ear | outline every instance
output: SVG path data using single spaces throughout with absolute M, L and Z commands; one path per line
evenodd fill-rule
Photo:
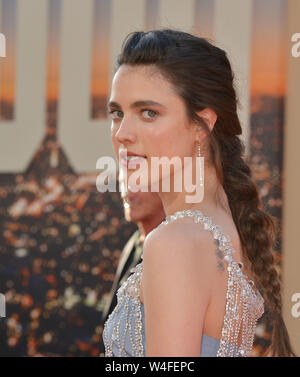
M 199 112 L 197 112 L 197 115 L 204 119 L 204 120 L 209 128 L 210 132 L 212 132 L 214 126 L 217 119 L 217 116 L 214 110 L 210 108 L 205 108 L 205 109 Z

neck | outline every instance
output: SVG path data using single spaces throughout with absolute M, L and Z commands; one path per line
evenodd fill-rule
M 227 197 L 225 193 L 224 189 L 220 184 L 215 173 L 214 169 L 210 171 L 206 168 L 205 173 L 204 192 L 204 196 L 202 202 L 191 203 L 187 203 L 186 196 L 194 194 L 186 191 L 184 186 L 182 192 L 175 192 L 172 189 L 171 192 L 159 192 L 159 195 L 162 201 L 166 215 L 171 215 L 178 211 L 189 209 L 194 210 L 199 210 L 205 214 L 209 216 L 213 214 L 217 211 L 221 209 L 226 211 L 226 212 L 230 213 Z
M 148 233 L 149 233 L 155 228 L 165 219 L 165 215 L 163 211 L 157 211 L 158 213 L 154 215 L 147 217 L 144 218 L 140 221 L 137 224 L 141 234 L 140 240 L 143 242 Z

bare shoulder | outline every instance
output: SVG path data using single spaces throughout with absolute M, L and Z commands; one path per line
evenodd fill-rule
M 198 255 L 200 253 L 209 254 L 205 252 L 206 248 L 214 245 L 214 240 L 210 232 L 204 229 L 202 225 L 194 222 L 191 218 L 181 218 L 166 225 L 156 228 L 147 235 L 144 241 L 144 255 L 150 251 L 160 247 L 173 246 L 175 251 L 180 247 L 184 246 L 184 250 L 188 251 L 191 253 L 198 251 Z M 173 253 L 171 249 L 169 253 Z
M 211 279 L 212 273 L 215 269 L 216 261 L 215 251 L 216 247 L 212 235 L 199 224 L 193 222 L 192 218 L 181 218 L 166 225 L 156 228 L 148 234 L 144 241 L 143 252 L 144 270 L 149 265 L 158 271 L 168 270 L 172 267 L 178 271 L 185 271 L 196 276 L 199 284 L 202 279 Z
M 180 218 L 169 224 L 157 228 L 148 234 L 144 241 L 143 252 L 142 291 L 145 311 L 146 341 L 146 356 L 198 356 L 201 345 L 201 336 L 204 327 L 206 313 L 212 298 L 213 290 L 213 254 L 212 250 L 214 245 L 213 237 L 203 230 L 200 224 L 195 224 L 190 218 Z

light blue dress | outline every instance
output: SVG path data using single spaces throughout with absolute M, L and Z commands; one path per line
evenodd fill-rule
M 242 271 L 242 263 L 235 261 L 231 255 L 235 252 L 228 238 L 222 232 L 221 227 L 213 223 L 211 218 L 203 215 L 199 210 L 186 210 L 176 212 L 173 216 L 167 216 L 165 221 L 160 224 L 160 226 L 167 224 L 171 221 L 184 216 L 193 217 L 195 222 L 203 225 L 205 229 L 211 231 L 214 239 L 218 241 L 218 248 L 227 264 L 228 278 L 227 277 L 226 310 L 222 331 L 222 338 L 219 340 L 203 334 L 199 357 L 225 357 L 250 356 L 252 348 L 256 323 L 264 311 L 264 300 L 260 293 L 254 290 L 253 284 Z M 145 327 L 145 319 L 144 306 L 140 299 L 140 288 L 143 266 L 143 261 L 130 270 L 133 272 L 120 287 L 117 292 L 117 305 L 108 317 L 105 323 L 102 336 L 105 348 L 105 357 L 141 357 L 146 356 Z M 242 339 L 238 342 L 239 334 Z
M 120 356 L 126 356 L 130 357 L 137 356 L 133 348 L 130 338 L 131 338 L 129 333 L 126 334 L 125 339 L 120 338 L 124 340 L 123 345 L 124 350 L 122 351 L 118 344 L 117 339 L 113 333 L 113 329 L 114 323 L 118 323 L 120 332 L 123 336 L 125 335 L 126 321 L 126 317 L 122 316 L 123 311 L 121 305 L 118 309 L 118 312 L 111 312 L 112 317 L 106 323 L 106 328 L 108 339 L 111 339 L 112 343 L 112 352 L 111 356 L 117 357 Z M 220 344 L 220 340 L 214 338 L 203 334 L 202 339 L 201 350 L 199 353 L 199 357 L 216 357 Z M 143 356 L 147 355 L 146 354 L 145 334 L 144 311 L 144 305 L 140 302 L 142 329 Z M 135 320 L 135 316 L 131 316 L 131 329 L 133 330 L 131 335 L 134 337 L 137 329 L 137 325 Z M 131 296 L 127 304 L 128 304 L 129 308 L 129 312 L 135 310 L 136 310 L 135 305 Z M 105 345 L 104 331 L 102 335 L 104 343 Z

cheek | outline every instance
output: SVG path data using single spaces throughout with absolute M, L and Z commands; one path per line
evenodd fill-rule
M 170 121 L 166 121 L 164 122 L 158 122 L 154 125 L 148 128 L 144 128 L 140 134 L 140 138 L 142 139 L 146 149 L 149 151 L 149 154 L 157 156 L 166 156 L 170 150 L 170 142 L 173 138 L 174 129 L 173 128 Z
M 174 156 L 186 156 L 186 151 L 187 143 L 189 139 L 188 136 L 187 131 L 183 129 L 183 126 L 176 120 L 173 119 L 168 121 L 167 127 L 161 127 L 160 129 L 153 131 L 151 135 L 149 134 L 146 140 L 146 145 L 149 145 L 150 149 L 155 151 L 157 156 L 165 156 L 170 158 Z

